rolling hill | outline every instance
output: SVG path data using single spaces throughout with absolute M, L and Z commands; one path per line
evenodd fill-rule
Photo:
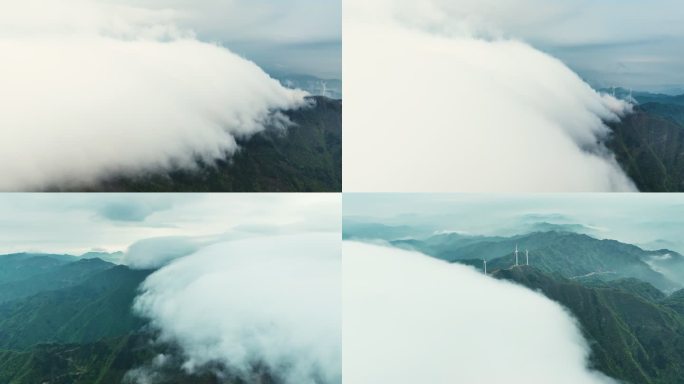
M 14 253 L 16 254 L 0 255 L 0 284 L 8 283 L 16 281 L 20 281 L 29 277 L 40 274 L 53 268 L 77 260 L 73 256 L 65 255 L 42 254 L 30 253 Z
M 44 285 L 45 290 L 27 297 L 0 304 L 0 349 L 25 349 L 41 343 L 73 343 L 92 342 L 103 338 L 125 335 L 141 327 L 144 322 L 131 313 L 131 306 L 139 285 L 150 271 L 135 271 L 123 266 L 118 266 L 100 270 L 91 270 L 88 277 L 78 284 L 56 288 Z M 37 282 L 45 277 L 39 276 L 30 280 Z M 91 261 L 79 261 L 71 264 L 93 263 Z M 62 271 L 56 270 L 55 275 Z
M 55 261 L 49 256 L 40 256 L 25 260 L 32 265 L 40 264 L 40 268 L 33 271 L 35 273 L 24 273 L 15 274 L 6 282 L 0 283 L 0 305 L 6 302 L 31 296 L 42 291 L 54 290 L 74 286 L 83 282 L 93 274 L 113 267 L 114 265 L 98 259 L 82 259 L 77 261 L 65 263 L 59 260 Z M 22 270 L 26 265 L 25 263 L 18 270 Z

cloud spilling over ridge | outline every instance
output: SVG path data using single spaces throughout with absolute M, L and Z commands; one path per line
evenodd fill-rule
M 209 162 L 237 151 L 236 139 L 246 138 L 270 126 L 285 126 L 289 121 L 278 111 L 305 106 L 304 92 L 286 89 L 255 65 L 222 47 L 194 39 L 192 31 L 178 29 L 173 22 L 183 16 L 168 10 L 143 9 L 92 0 L 68 0 L 57 2 L 29 0 L 20 2 L 4 2 L 0 7 L 0 51 L 4 53 L 0 65 L 0 126 L 0 158 L 0 190 L 25 190 L 72 183 L 90 183 L 117 172 L 155 171 L 175 167 L 192 167 L 198 158 Z
M 360 0 L 345 1 L 344 58 L 346 104 L 344 114 L 346 152 L 344 174 L 346 191 L 626 191 L 636 189 L 603 143 L 611 133 L 604 122 L 615 121 L 631 110 L 631 106 L 610 96 L 599 94 L 561 62 L 523 42 L 507 38 L 504 23 L 490 13 L 492 1 L 479 2 L 464 0 L 449 3 L 437 0 L 413 3 L 385 0 L 370 5 Z
M 466 266 L 451 264 L 416 253 L 379 246 L 345 241 L 343 248 L 344 279 L 343 284 L 344 328 L 343 335 L 344 345 L 343 358 L 345 382 L 353 384 L 390 383 L 508 383 L 607 384 L 615 381 L 587 368 L 588 348 L 575 322 L 561 306 L 526 288 L 487 277 Z
M 150 319 L 152 326 L 160 330 L 160 340 L 176 344 L 184 351 L 184 370 L 195 372 L 207 367 L 224 366 L 225 374 L 248 379 L 257 366 L 287 384 L 316 383 L 341 383 L 341 267 L 339 234 L 307 234 L 256 238 L 215 244 L 171 263 L 154 273 L 144 282 L 134 307 L 138 313 Z
M 206 245 L 211 244 L 217 241 L 219 237 L 210 237 L 165 236 L 145 239 L 136 242 L 129 246 L 123 257 L 122 262 L 132 268 L 137 269 L 152 269 L 159 268 L 174 260 L 191 254 L 199 250 Z

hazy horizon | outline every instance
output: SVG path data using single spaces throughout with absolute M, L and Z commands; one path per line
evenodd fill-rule
M 99 195 L 82 194 L 52 195 L 17 194 L 5 196 L 0 202 L 0 229 L 3 234 L 3 241 L 0 245 L 0 255 L 23 252 L 81 255 L 88 252 L 125 252 L 130 260 L 142 253 L 154 254 L 157 249 L 174 247 L 186 250 L 229 239 L 304 231 L 339 231 L 339 197 L 315 194 L 306 196 L 271 194 L 253 196 L 238 194 L 146 194 L 132 193 Z
M 577 196 L 572 194 L 547 195 L 543 194 L 521 195 L 509 194 L 505 195 L 459 194 L 346 194 L 343 198 L 343 219 L 394 225 L 406 225 L 422 228 L 426 231 L 451 231 L 473 235 L 510 236 L 532 232 L 542 222 L 560 227 L 575 225 L 582 226 L 579 232 L 588 234 L 594 237 L 612 239 L 654 250 L 664 247 L 684 254 L 684 242 L 681 238 L 680 228 L 684 225 L 684 197 L 676 195 L 606 194 L 586 194 Z

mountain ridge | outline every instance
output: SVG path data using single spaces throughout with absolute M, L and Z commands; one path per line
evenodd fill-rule
M 472 236 L 457 234 L 436 235 L 422 240 L 414 239 L 389 241 L 392 245 L 406 249 L 418 251 L 449 262 L 461 262 L 481 268 L 482 259 L 487 259 L 489 270 L 504 269 L 515 264 L 514 249 L 519 248 L 518 264 L 526 264 L 525 250 L 529 250 L 530 263 L 547 272 L 558 272 L 566 278 L 579 277 L 594 273 L 614 273 L 615 277 L 606 274 L 605 278 L 635 277 L 652 284 L 662 291 L 673 291 L 682 288 L 682 284 L 655 270 L 649 263 L 655 254 L 668 253 L 673 259 L 667 267 L 679 274 L 684 265 L 684 256 L 669 250 L 653 251 L 645 250 L 637 246 L 610 239 L 598 239 L 582 233 L 550 231 L 548 232 L 535 232 L 508 237 L 492 236 Z
M 238 138 L 239 151 L 231 156 L 226 156 L 213 163 L 207 163 L 198 159 L 195 169 L 174 168 L 168 171 L 152 171 L 135 174 L 113 174 L 102 179 L 97 183 L 85 185 L 81 184 L 56 185 L 48 187 L 45 191 L 64 192 L 340 192 L 342 187 L 342 100 L 335 100 L 321 96 L 309 96 L 308 100 L 313 101 L 310 106 L 282 112 L 294 123 L 285 130 L 271 127 L 249 138 Z
M 512 281 L 539 292 L 567 308 L 579 321 L 582 331 L 589 341 L 592 351 L 591 361 L 596 368 L 613 377 L 633 383 L 656 384 L 684 384 L 684 319 L 679 314 L 663 305 L 622 289 L 599 287 L 590 287 L 556 276 L 549 275 L 532 267 L 520 266 L 494 272 L 491 277 Z
M 636 94 L 635 99 L 639 104 L 635 105 L 633 113 L 628 114 L 619 121 L 608 124 L 612 131 L 611 137 L 607 141 L 607 146 L 615 155 L 616 159 L 624 171 L 634 182 L 640 191 L 647 192 L 679 192 L 684 191 L 684 95 L 675 96 L 659 95 L 648 95 Z

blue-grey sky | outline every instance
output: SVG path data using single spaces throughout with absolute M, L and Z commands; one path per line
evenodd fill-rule
M 558 0 L 551 1 L 515 0 L 523 5 L 528 2 L 531 7 L 522 6 L 519 11 L 542 15 L 537 18 L 533 16 L 521 17 L 519 23 L 512 21 L 507 29 L 513 36 L 518 36 L 562 60 L 595 87 L 621 86 L 641 90 L 675 93 L 684 93 L 684 8 L 684 2 L 677 0 Z M 517 17 L 514 13 L 511 18 Z
M 339 231 L 340 222 L 339 218 L 340 200 L 338 195 L 238 194 L 5 194 L 0 197 L 0 255 L 15 252 L 31 252 L 64 253 L 78 255 L 91 251 L 104 251 L 109 252 L 126 251 L 129 246 L 142 240 L 157 238 L 201 238 L 215 236 L 224 237 L 233 233 L 261 235 L 290 231 L 298 232 L 319 231 Z
M 681 233 L 684 228 L 684 196 L 677 194 L 608 194 L 539 194 L 517 195 L 437 194 L 345 194 L 343 200 L 343 216 L 347 219 L 376 222 L 393 225 L 408 225 L 428 228 L 432 231 L 454 231 L 477 235 L 512 235 L 529 231 L 531 224 L 543 222 L 562 225 L 571 224 L 580 224 L 594 237 L 614 239 L 654 249 L 669 248 L 684 254 L 684 238 Z
M 684 42 L 684 3 L 680 0 L 431 0 L 416 1 L 386 0 L 410 9 L 402 17 L 403 22 L 427 26 L 432 30 L 451 32 L 467 31 L 486 36 L 505 37 L 520 39 L 562 60 L 589 82 L 596 87 L 621 86 L 650 91 L 679 91 L 684 93 Z

